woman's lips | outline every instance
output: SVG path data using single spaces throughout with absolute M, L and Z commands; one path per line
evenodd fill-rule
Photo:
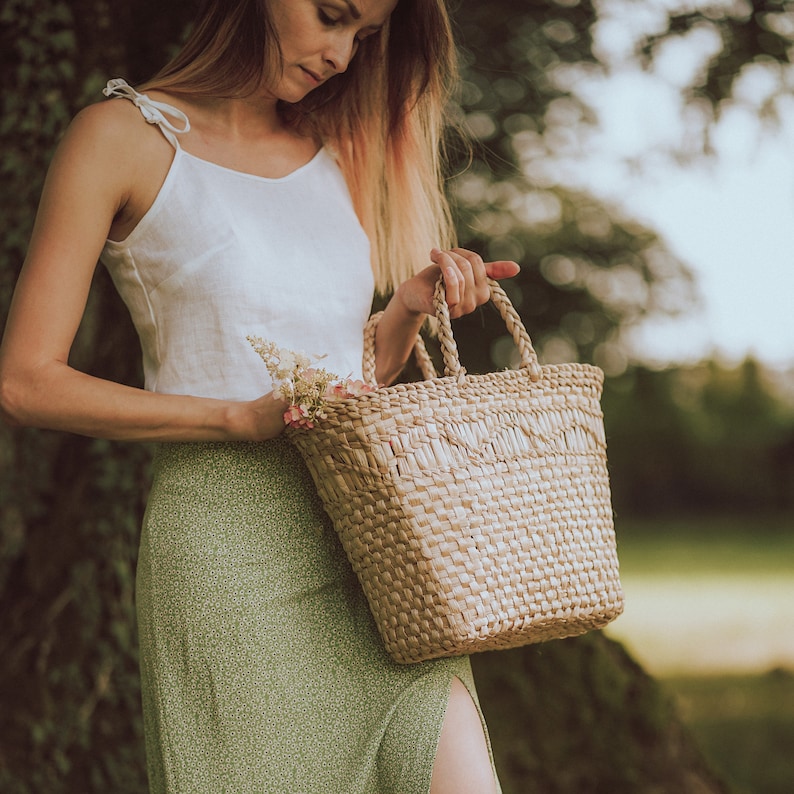
M 312 71 L 301 66 L 300 68 L 306 76 L 309 82 L 314 86 L 320 85 L 324 81 L 321 77 Z

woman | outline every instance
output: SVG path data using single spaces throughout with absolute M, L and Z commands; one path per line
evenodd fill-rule
M 323 366 L 342 375 L 361 370 L 361 334 L 374 289 L 395 291 L 377 332 L 377 380 L 388 384 L 398 375 L 432 302 L 433 283 L 442 274 L 452 317 L 463 315 L 488 300 L 486 277 L 503 278 L 518 272 L 515 262 L 483 263 L 478 255 L 450 246 L 449 220 L 440 186 L 438 154 L 443 106 L 452 71 L 453 49 L 443 0 L 206 0 L 184 50 L 140 92 L 117 79 L 104 92 L 128 101 L 107 101 L 83 110 L 73 121 L 53 160 L 0 352 L 2 409 L 9 421 L 108 438 L 160 441 L 141 542 L 137 587 L 144 708 L 150 785 L 153 792 L 395 792 L 497 792 L 498 788 L 467 658 L 395 666 L 384 652 L 365 603 L 302 463 L 281 435 L 284 406 L 273 394 L 264 366 L 245 340 L 252 333 L 289 348 L 327 355 Z M 98 379 L 70 368 L 68 354 L 85 306 L 95 261 L 100 257 L 110 271 L 142 338 L 145 391 Z

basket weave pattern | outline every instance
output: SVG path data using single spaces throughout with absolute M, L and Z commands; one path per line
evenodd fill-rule
M 436 303 L 447 376 L 383 388 L 360 397 L 329 404 L 327 418 L 312 430 L 290 430 L 290 438 L 302 454 L 365 593 L 388 652 L 398 662 L 406 663 L 575 635 L 604 626 L 622 611 L 600 398 L 603 376 L 596 367 L 577 364 L 540 367 L 522 324 L 500 287 L 492 282 L 492 296 L 522 350 L 521 369 L 469 377 L 460 367 L 442 292 Z M 365 372 L 374 370 L 374 329 L 370 328 L 366 339 Z M 419 351 L 419 360 L 427 367 L 426 353 Z

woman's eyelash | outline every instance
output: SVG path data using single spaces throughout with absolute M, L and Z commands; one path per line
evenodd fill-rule
M 318 8 L 318 16 L 322 24 L 328 27 L 334 27 L 342 22 L 342 18 L 335 18 L 331 16 L 322 8 Z M 359 44 L 371 36 L 380 31 L 378 30 L 363 35 L 357 36 L 356 40 Z
M 326 13 L 323 9 L 318 9 L 318 15 L 321 22 L 325 25 L 330 27 L 336 25 L 340 20 L 332 17 Z

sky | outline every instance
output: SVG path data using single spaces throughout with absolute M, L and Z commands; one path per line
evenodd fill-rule
M 715 356 L 731 364 L 751 354 L 773 368 L 789 368 L 794 361 L 794 100 L 780 103 L 781 124 L 775 128 L 761 122 L 759 108 L 775 89 L 775 74 L 750 70 L 739 83 L 737 100 L 712 131 L 713 156 L 676 160 L 671 151 L 683 148 L 690 130 L 702 130 L 702 120 L 687 110 L 679 92 L 720 44 L 714 37 L 701 32 L 664 50 L 654 73 L 644 73 L 630 58 L 631 45 L 639 33 L 661 24 L 656 1 L 605 0 L 601 25 L 596 29 L 596 45 L 612 72 L 606 77 L 586 73 L 571 81 L 573 89 L 597 112 L 598 124 L 563 152 L 554 166 L 561 183 L 585 188 L 656 230 L 674 253 L 694 271 L 701 307 L 685 316 L 648 323 L 629 338 L 635 355 L 652 363 L 685 363 Z

